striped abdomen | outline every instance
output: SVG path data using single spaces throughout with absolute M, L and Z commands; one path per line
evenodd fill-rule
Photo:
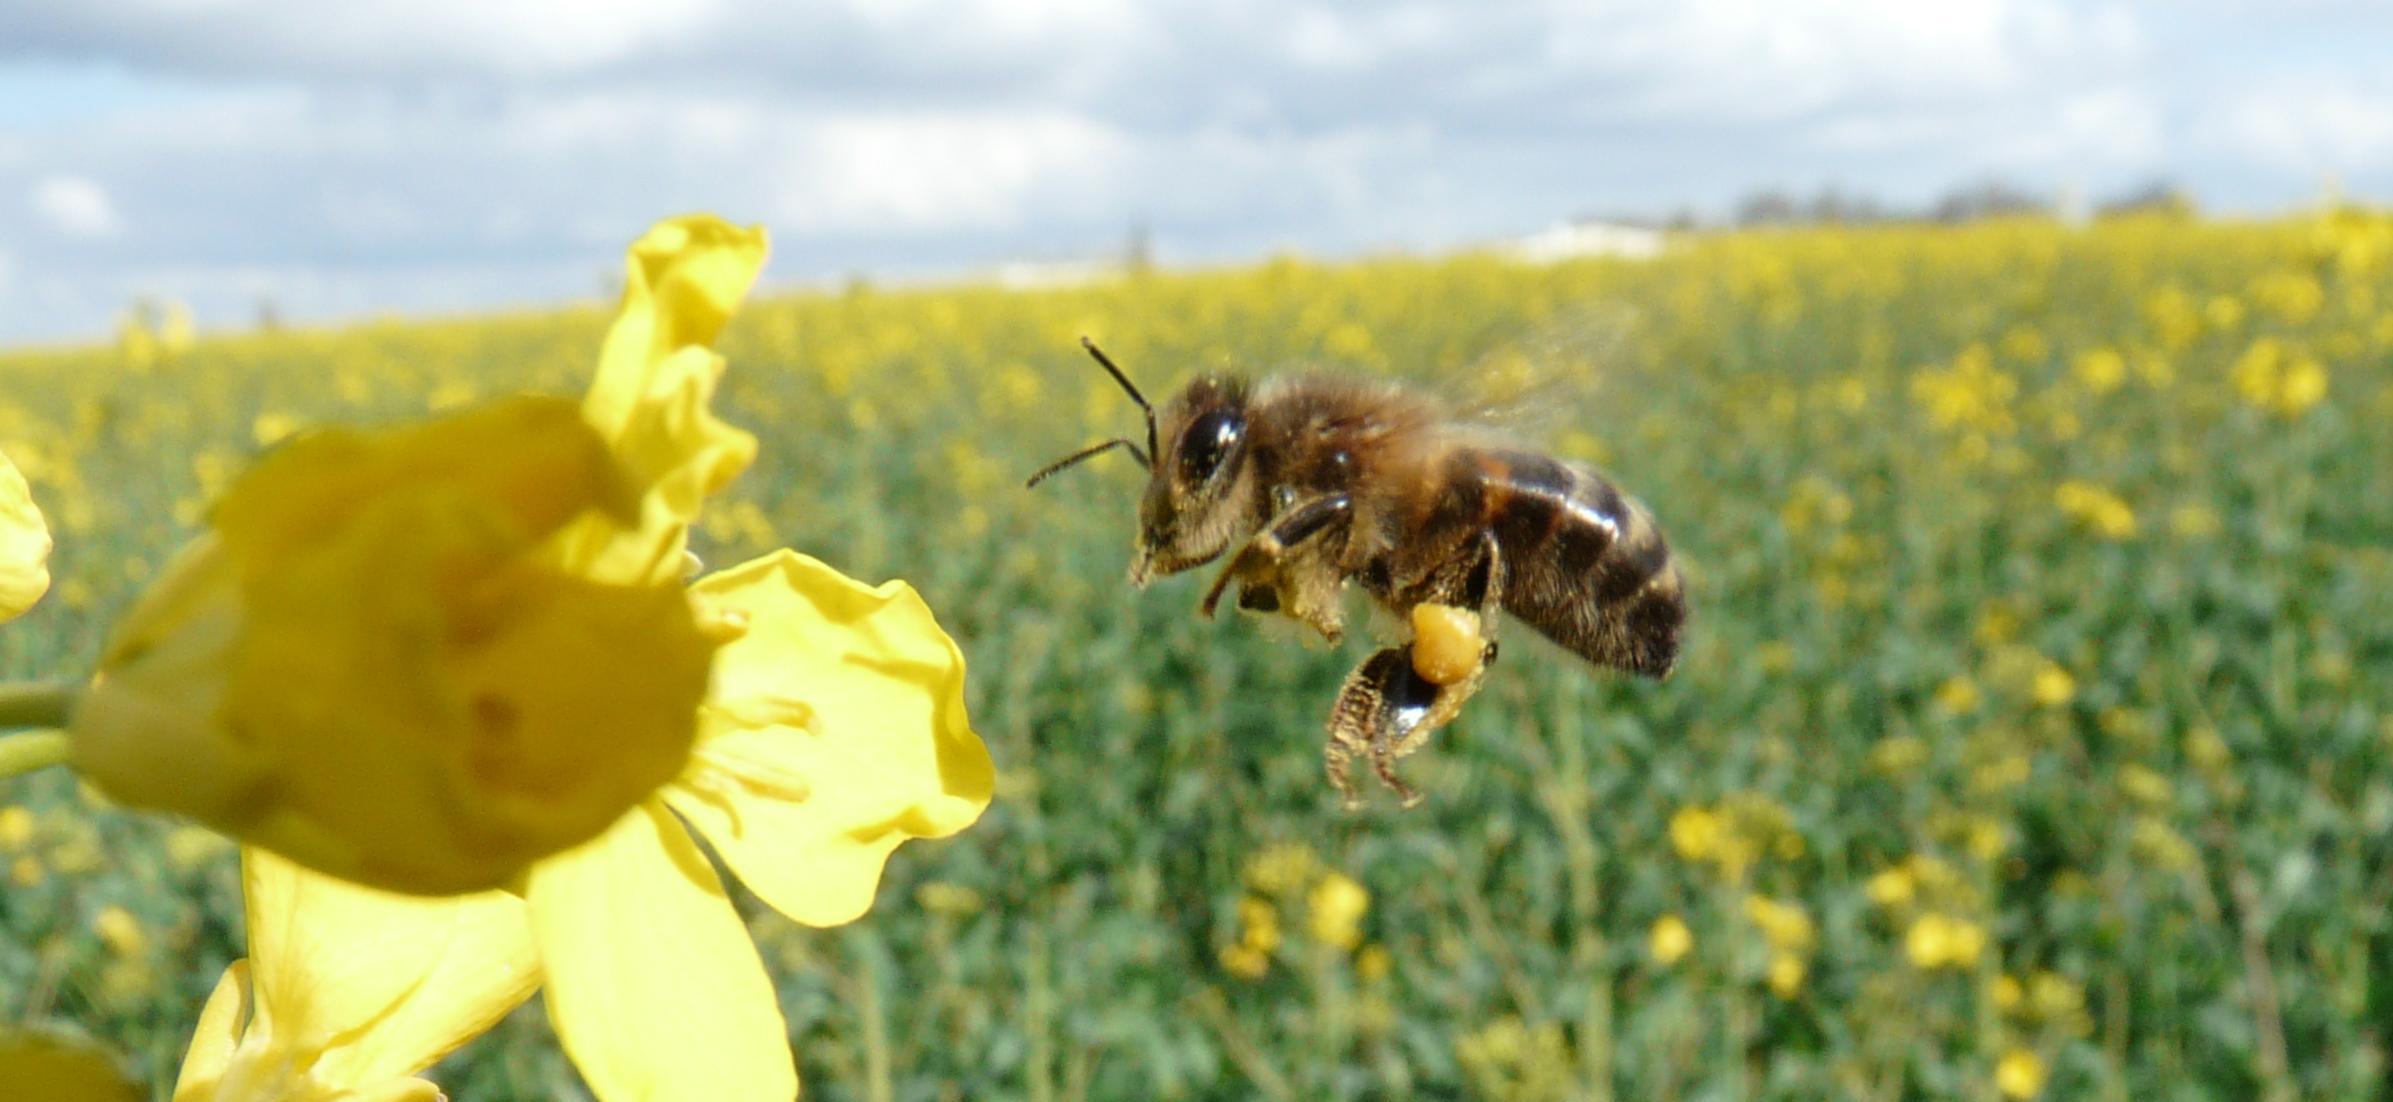
M 1587 660 L 1657 678 L 1667 675 L 1676 659 L 1685 610 L 1680 576 L 1657 524 L 1644 506 L 1595 473 L 1537 453 L 1496 448 L 1466 448 L 1448 457 L 1452 481 L 1476 480 L 1478 516 L 1495 537 L 1504 558 L 1503 607 L 1514 616 Z

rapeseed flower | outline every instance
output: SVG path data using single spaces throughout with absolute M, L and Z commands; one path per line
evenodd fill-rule
M 1664 916 L 1653 923 L 1648 932 L 1648 949 L 1653 958 L 1664 966 L 1675 964 L 1693 948 L 1694 941 L 1693 934 L 1683 919 L 1674 914 Z
M 681 584 L 686 530 L 702 502 L 752 459 L 755 441 L 706 412 L 723 361 L 707 347 L 762 265 L 764 237 L 705 216 L 662 222 L 631 248 L 626 291 L 587 401 L 510 398 L 396 430 L 316 432 L 280 448 L 234 484 L 213 509 L 212 529 L 187 549 L 119 627 L 73 720 L 76 766 L 121 802 L 181 812 L 306 864 L 361 883 L 432 894 L 505 884 L 535 859 L 587 841 L 684 768 L 719 631 L 702 623 Z
M 2004 1054 L 1997 1063 L 1995 1071 L 1995 1083 L 2002 1095 L 2019 1102 L 2034 1098 L 2042 1091 L 2049 1072 L 2043 1060 L 2032 1051 L 2014 1048 Z
M 1361 940 L 1360 924 L 1369 906 L 1369 892 L 1358 883 L 1339 873 L 1331 872 L 1315 885 L 1308 895 L 1309 929 L 1314 939 L 1324 944 L 1351 951 Z
M 2089 391 L 2096 394 L 2107 394 L 2120 388 L 2126 380 L 2128 371 L 2125 357 L 2114 348 L 2101 347 L 2080 353 L 2072 362 L 2074 374 Z
M 1947 967 L 1958 969 L 1973 967 L 1985 949 L 1986 933 L 1983 927 L 1971 921 L 1931 911 L 1915 919 L 1905 935 L 1905 952 L 1913 965 L 1925 972 Z
M 2055 504 L 2060 511 L 2074 521 L 2107 539 L 2115 541 L 2130 538 L 2137 533 L 2137 519 L 2131 507 L 2115 493 L 2096 484 L 2073 480 L 2061 483 L 2055 490 Z
M 2064 667 L 2046 658 L 2039 663 L 2033 674 L 2029 692 L 2036 703 L 2045 707 L 2059 707 L 2067 704 L 2074 698 L 2077 687 L 2076 679 Z
M 2237 360 L 2231 371 L 2231 381 L 2238 392 L 2249 404 L 2287 419 L 2298 417 L 2322 401 L 2328 393 L 2328 376 L 2316 357 L 2286 346 L 2274 338 L 2264 337 L 2254 341 Z
M 53 544 L 44 516 L 31 498 L 30 487 L 22 474 L 5 455 L 0 455 L 0 621 L 12 618 L 34 605 L 51 583 L 46 563 Z

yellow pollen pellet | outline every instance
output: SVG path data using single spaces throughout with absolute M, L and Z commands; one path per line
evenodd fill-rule
M 1485 639 L 1478 614 L 1470 610 L 1435 604 L 1421 604 L 1414 607 L 1411 616 L 1414 638 L 1412 657 L 1415 672 L 1426 681 L 1442 686 L 1457 683 L 1477 673 L 1482 665 L 1485 649 Z

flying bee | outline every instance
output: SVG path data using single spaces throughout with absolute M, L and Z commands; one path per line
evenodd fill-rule
M 1343 636 L 1342 588 L 1351 579 L 1406 625 L 1407 641 L 1369 655 L 1343 682 L 1329 715 L 1324 768 L 1349 807 L 1358 802 L 1347 770 L 1351 758 L 1361 754 L 1406 807 L 1420 798 L 1394 771 L 1395 761 L 1417 750 L 1475 694 L 1495 654 L 1495 612 L 1502 610 L 1589 662 L 1659 679 L 1672 670 L 1686 613 L 1680 575 L 1651 512 L 1591 470 L 1504 441 L 1488 426 L 1457 418 L 1426 394 L 1381 382 L 1317 374 L 1269 379 L 1200 376 L 1157 412 L 1111 359 L 1084 337 L 1083 346 L 1144 412 L 1146 445 L 1116 437 L 1069 455 L 1031 476 L 1028 486 L 1112 449 L 1126 450 L 1149 471 L 1129 580 L 1135 586 L 1229 557 L 1199 606 L 1208 618 L 1232 584 L 1241 608 L 1289 616 L 1336 644 Z M 1458 638 L 1481 653 L 1459 667 L 1430 655 L 1452 652 Z

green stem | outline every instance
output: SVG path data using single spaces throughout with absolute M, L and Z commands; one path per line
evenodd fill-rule
M 0 737 L 0 779 L 67 762 L 70 756 L 70 746 L 67 734 L 59 729 L 29 731 Z
M 0 730 L 15 728 L 61 728 L 67 726 L 72 709 L 80 692 L 80 685 L 68 682 L 0 682 Z

